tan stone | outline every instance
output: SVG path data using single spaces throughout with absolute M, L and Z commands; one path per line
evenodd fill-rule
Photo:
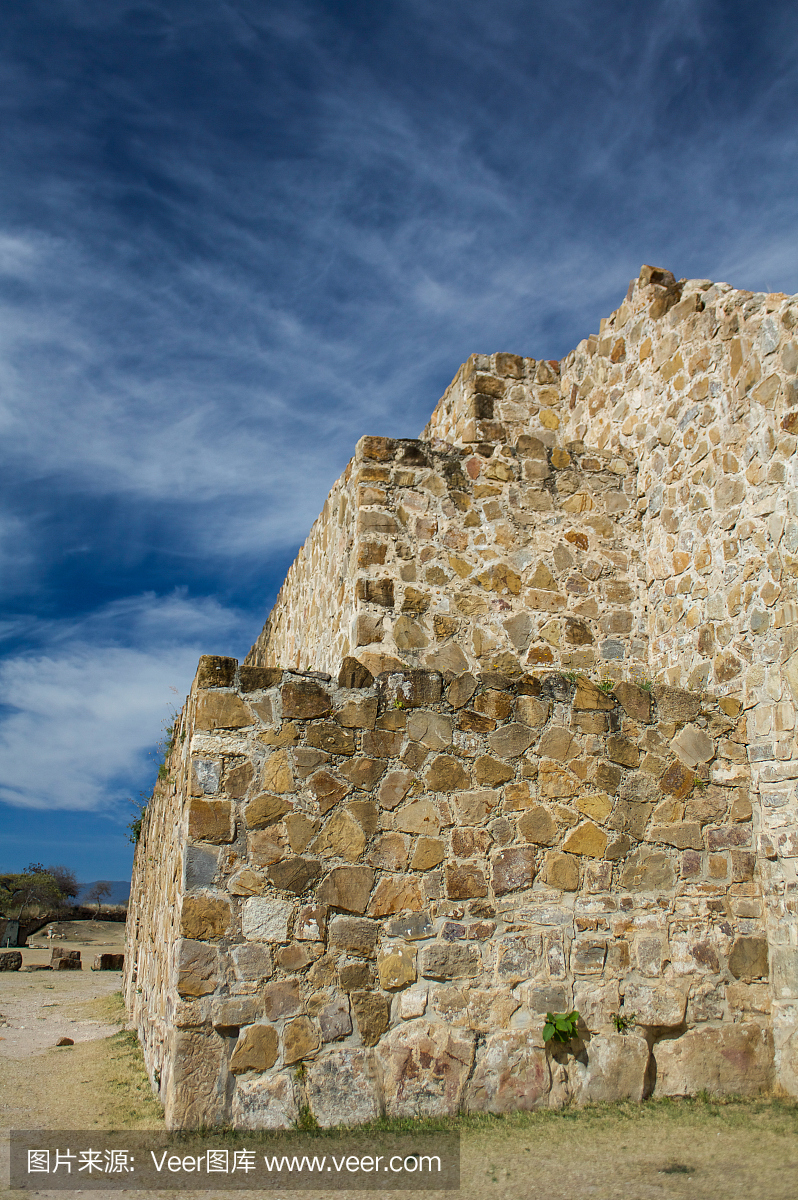
M 629 857 L 621 873 L 621 886 L 627 890 L 634 892 L 667 890 L 673 887 L 675 879 L 673 863 L 669 855 L 663 852 L 640 848 Z
M 295 792 L 295 787 L 291 764 L 288 750 L 284 748 L 273 752 L 266 761 L 261 773 L 260 785 L 263 790 L 279 794 L 285 794 Z
M 262 829 L 275 824 L 291 810 L 291 804 L 280 796 L 267 793 L 262 793 L 249 802 L 245 809 L 245 817 L 249 829 Z
M 253 724 L 253 718 L 248 708 L 238 696 L 230 693 L 204 692 L 198 697 L 194 727 L 198 730 L 214 731 L 218 729 L 226 729 L 241 728 Z
M 415 964 L 415 951 L 411 948 L 402 944 L 394 944 L 386 947 L 378 957 L 377 966 L 380 985 L 384 990 L 397 990 L 405 987 L 415 982 L 417 975 Z
M 227 890 L 231 895 L 242 896 L 261 895 L 267 886 L 267 880 L 263 875 L 247 867 L 236 872 L 229 880 L 227 884 Z
M 184 898 L 181 917 L 181 934 L 188 939 L 213 940 L 224 936 L 229 930 L 231 915 L 230 905 L 227 900 L 201 896 L 188 896 Z
M 378 838 L 368 856 L 368 862 L 374 867 L 390 871 L 403 870 L 407 864 L 408 856 L 408 839 L 399 833 L 385 833 Z
M 442 750 L 451 744 L 453 727 L 451 718 L 444 714 L 422 710 L 414 710 L 408 714 L 407 723 L 407 734 L 410 739 L 418 742 L 432 750 Z
M 470 786 L 470 778 L 457 759 L 448 755 L 438 755 L 433 761 L 425 773 L 425 780 L 428 790 L 446 792 L 464 790 Z
M 320 823 L 317 819 L 313 819 L 302 813 L 291 813 L 285 817 L 285 827 L 290 847 L 294 853 L 299 854 L 304 851 L 318 831 Z
M 705 1091 L 713 1095 L 730 1095 L 754 1096 L 771 1090 L 773 1075 L 773 1051 L 771 1034 L 753 1021 L 716 1028 L 692 1029 L 677 1039 L 658 1042 L 653 1050 L 657 1073 L 655 1096 L 690 1096 Z
M 544 760 L 540 762 L 538 773 L 538 781 L 539 791 L 542 798 L 564 798 L 573 796 L 578 786 L 578 780 L 567 770 L 559 764 L 549 760 Z
M 695 784 L 695 775 L 693 771 L 674 761 L 661 777 L 659 781 L 659 786 L 662 791 L 670 794 L 679 799 L 683 798 L 689 794 Z
M 209 842 L 215 844 L 231 843 L 235 836 L 235 828 L 233 808 L 229 801 L 211 801 L 192 799 L 189 810 L 189 836 L 192 840 Z
M 767 938 L 754 936 L 739 936 L 735 940 L 729 953 L 728 960 L 729 969 L 736 979 L 752 980 L 759 978 L 767 978 L 769 969 Z
M 564 762 L 578 753 L 578 745 L 569 731 L 561 726 L 550 726 L 542 736 L 535 752 L 542 758 L 548 758 Z
M 591 1039 L 587 1051 L 587 1066 L 585 1072 L 579 1074 L 574 1098 L 578 1104 L 599 1103 L 616 1103 L 627 1099 L 639 1104 L 644 1098 L 650 1057 L 648 1044 L 643 1037 L 632 1032 L 624 1033 L 604 1033 Z
M 557 827 L 549 811 L 541 805 L 532 804 L 518 821 L 518 832 L 528 842 L 540 845 L 552 845 L 557 837 Z
M 669 844 L 681 849 L 690 849 L 703 850 L 703 843 L 700 824 L 694 822 L 680 822 L 675 824 L 661 825 L 652 825 L 647 835 L 649 841 Z
M 607 711 L 614 709 L 614 702 L 612 698 L 604 693 L 594 683 L 583 676 L 579 676 L 577 680 L 576 691 L 573 702 L 573 710 L 594 710 Z
M 578 794 L 575 799 L 575 805 L 580 812 L 596 821 L 605 821 L 613 810 L 613 801 L 605 792 L 598 792 L 585 795 Z
M 324 814 L 350 792 L 350 785 L 337 777 L 327 770 L 323 769 L 316 772 L 309 780 L 307 785 L 317 802 L 321 813 Z
M 513 1031 L 491 1031 L 483 1049 L 479 1055 L 473 1074 L 466 1087 L 464 1106 L 467 1112 L 489 1112 L 499 1114 L 533 1110 L 547 1106 L 551 1083 L 549 1063 L 545 1049 L 532 1043 L 527 1032 Z
M 390 1005 L 386 998 L 375 992 L 369 991 L 356 991 L 351 994 L 351 1003 L 362 1042 L 366 1046 L 374 1046 L 389 1027 L 390 1019 Z
M 477 680 L 469 673 L 463 673 L 450 684 L 447 693 L 447 699 L 452 708 L 458 709 L 467 704 L 477 687 Z
M 651 720 L 651 693 L 627 681 L 619 681 L 613 689 L 613 693 L 629 717 L 634 720 L 646 724 Z
M 416 843 L 411 862 L 412 869 L 422 871 L 428 870 L 438 865 L 445 858 L 445 845 L 439 838 L 425 837 L 419 837 Z
M 248 1027 L 240 1034 L 233 1051 L 229 1068 L 234 1075 L 250 1071 L 262 1072 L 272 1067 L 277 1059 L 279 1046 L 277 1033 L 273 1026 L 256 1024 Z
M 478 825 L 484 822 L 489 815 L 493 815 L 498 807 L 499 799 L 498 793 L 490 788 L 478 791 L 463 792 L 453 797 L 460 823 L 464 825 Z
M 524 753 L 534 739 L 528 728 L 524 725 L 519 723 L 511 723 L 499 728 L 488 736 L 488 743 L 495 754 L 504 759 L 517 757 Z
M 640 757 L 639 749 L 627 738 L 620 736 L 610 736 L 607 740 L 607 756 L 611 761 L 628 768 L 633 768 L 638 765 Z
M 423 898 L 420 884 L 417 879 L 403 876 L 382 877 L 375 890 L 367 910 L 368 915 L 372 917 L 383 917 L 403 911 L 420 911 L 423 907 Z
M 313 719 L 328 714 L 332 707 L 329 695 L 321 685 L 313 680 L 303 679 L 294 679 L 284 684 L 281 690 L 282 714 L 285 719 Z
M 331 754 L 352 755 L 355 750 L 355 741 L 353 732 L 348 729 L 344 729 L 332 722 L 314 722 L 308 726 L 306 737 L 307 744 Z
M 359 822 L 346 810 L 338 810 L 331 816 L 311 846 L 313 852 L 324 857 L 342 857 L 354 863 L 361 856 L 366 844 L 366 836 Z
M 269 880 L 275 888 L 299 895 L 313 883 L 321 872 L 321 865 L 313 859 L 295 856 L 269 866 L 267 870 L 267 875 Z
M 545 724 L 548 718 L 550 706 L 549 702 L 540 700 L 533 696 L 521 696 L 517 699 L 515 708 L 517 719 L 532 728 L 538 728 Z
M 447 898 L 457 900 L 487 896 L 487 886 L 483 869 L 480 865 L 472 863 L 448 863 L 445 872 Z
M 213 993 L 217 985 L 219 966 L 217 949 L 202 942 L 183 938 L 178 944 L 177 965 L 178 969 L 177 986 L 178 993 L 182 996 L 197 997 Z
M 238 800 L 243 797 L 251 784 L 254 772 L 252 764 L 246 760 L 232 766 L 228 765 L 225 775 L 224 788 L 225 794 Z
M 569 831 L 563 842 L 563 850 L 573 854 L 598 858 L 603 857 L 607 844 L 607 834 L 591 821 L 586 821 Z
M 494 787 L 501 785 L 514 777 L 515 772 L 513 767 L 490 756 L 485 755 L 477 758 L 474 765 L 474 773 L 476 782 L 481 786 Z M 468 783 L 462 786 L 467 787 Z
M 339 765 L 337 769 L 341 775 L 360 790 L 370 791 L 384 774 L 386 767 L 385 762 L 365 757 L 359 756 L 350 762 Z
M 283 1032 L 283 1057 L 286 1064 L 294 1063 L 314 1053 L 320 1047 L 320 1038 L 319 1033 L 312 1021 L 306 1017 L 298 1017 L 287 1022 Z
M 430 801 L 425 800 L 407 805 L 396 812 L 394 819 L 394 827 L 404 833 L 436 836 L 440 831 L 440 822 L 434 806 Z
M 370 867 L 359 865 L 348 867 L 338 867 L 329 873 L 317 890 L 317 900 L 321 903 L 353 913 L 364 913 L 373 884 L 374 872 Z
M 714 741 L 697 725 L 687 724 L 671 742 L 671 747 L 685 765 L 693 768 L 702 763 L 709 762 L 715 755 Z
M 546 884 L 550 887 L 565 891 L 577 891 L 579 887 L 579 861 L 574 855 L 555 851 L 548 851 L 544 858 L 541 871 L 541 876 Z

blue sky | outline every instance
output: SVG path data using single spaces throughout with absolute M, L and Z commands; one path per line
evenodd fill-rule
M 0 455 L 0 869 L 19 869 L 32 859 L 65 862 L 83 878 L 125 878 L 130 866 L 128 798 L 153 784 L 153 750 L 171 706 L 180 707 L 202 652 L 244 655 L 258 632 L 292 557 L 362 433 L 416 436 L 460 362 L 476 350 L 560 358 L 617 305 L 643 261 L 756 290 L 798 291 L 798 7 L 793 3 L 609 0 L 370 0 L 167 0 L 5 0 L 0 41 Z

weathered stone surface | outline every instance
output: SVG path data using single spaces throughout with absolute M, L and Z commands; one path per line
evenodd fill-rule
M 310 779 L 307 785 L 318 803 L 320 812 L 324 814 L 350 792 L 350 785 L 328 770 L 323 769 L 316 772 Z
M 533 846 L 513 846 L 494 855 L 491 860 L 492 882 L 493 891 L 497 895 L 503 895 L 531 887 L 534 881 L 536 870 L 536 854 Z
M 121 971 L 124 967 L 124 954 L 102 953 L 95 956 L 92 965 L 92 970 L 108 970 Z M 0 969 L 2 969 L 2 964 L 0 964 Z
M 513 778 L 515 773 L 514 768 L 506 762 L 501 762 L 491 756 L 485 755 L 477 758 L 474 765 L 474 773 L 477 784 L 483 787 L 497 787 Z M 470 783 L 466 782 L 461 786 L 468 787 Z
M 241 1074 L 248 1071 L 262 1072 L 272 1067 L 277 1059 L 279 1046 L 277 1033 L 273 1026 L 256 1024 L 249 1026 L 240 1033 L 231 1058 L 230 1069 L 233 1074 Z
M 196 997 L 209 994 L 215 991 L 219 969 L 218 953 L 217 949 L 201 941 L 183 938 L 178 944 L 177 959 L 177 990 L 181 996 Z M 19 967 L 4 967 L 3 969 L 19 969 L 22 963 L 22 956 L 18 954 L 19 960 Z
M 296 1017 L 286 1023 L 282 1034 L 283 1048 L 283 1057 L 286 1064 L 294 1063 L 314 1053 L 320 1047 L 320 1036 L 318 1030 L 312 1021 L 307 1017 Z
M 715 746 L 713 741 L 704 730 L 694 724 L 688 724 L 678 733 L 671 743 L 671 747 L 684 764 L 692 768 L 710 761 L 715 756 Z
M 211 1029 L 177 1028 L 172 1035 L 173 1068 L 164 1099 L 166 1123 L 168 1128 L 195 1128 L 202 1125 L 221 1124 L 225 1110 L 224 1100 L 227 1078 L 227 1066 L 223 1040 Z
M 630 981 L 625 984 L 624 1011 L 630 1013 L 635 1012 L 637 1025 L 666 1028 L 677 1028 L 683 1024 L 686 1005 L 686 994 L 662 982 L 656 984 L 639 981 Z
M 682 722 L 694 720 L 700 714 L 700 696 L 681 689 L 655 684 L 652 689 L 657 707 L 657 715 L 660 721 L 673 721 Z
M 519 834 L 528 842 L 543 846 L 551 845 L 555 842 L 557 835 L 557 826 L 550 812 L 544 806 L 533 804 L 523 814 L 518 823 Z
M 577 1074 L 574 1095 L 577 1104 L 596 1103 L 613 1103 L 623 1100 L 629 1100 L 640 1103 L 644 1097 L 649 1060 L 649 1048 L 644 1038 L 632 1032 L 625 1034 L 607 1033 L 591 1038 L 587 1050 L 587 1064 L 585 1069 Z
M 656 1064 L 656 1079 L 655 1096 L 690 1096 L 702 1091 L 715 1095 L 732 1094 L 746 1096 L 758 1095 L 771 1089 L 773 1076 L 773 1050 L 771 1033 L 757 1024 L 750 1022 L 713 1028 L 693 1029 L 674 1040 L 661 1041 L 655 1044 L 653 1053 Z
M 257 796 L 246 806 L 245 815 L 247 826 L 253 830 L 266 828 L 277 823 L 291 810 L 291 804 L 282 797 L 267 792 Z
M 453 726 L 452 718 L 444 714 L 422 710 L 415 710 L 408 714 L 406 729 L 409 738 L 422 744 L 431 750 L 441 750 L 451 745 Z
M 675 879 L 673 862 L 667 853 L 640 848 L 629 857 L 621 872 L 621 887 L 633 892 L 656 891 L 665 890 L 673 887 Z
M 365 849 L 366 838 L 362 825 L 346 810 L 338 810 L 329 818 L 324 827 L 311 846 L 314 853 L 324 857 L 342 857 L 354 863 Z
M 296 895 L 300 895 L 317 879 L 321 872 L 321 865 L 313 859 L 300 857 L 291 857 L 282 862 L 271 865 L 266 872 L 271 883 L 278 889 L 291 892 Z
M 550 887 L 566 891 L 576 891 L 579 887 L 580 872 L 578 859 L 571 854 L 554 851 L 549 851 L 544 858 L 541 873 L 544 882 Z
M 438 865 L 445 858 L 445 845 L 441 839 L 428 837 L 419 837 L 416 843 L 410 865 L 413 870 L 426 871 Z
M 380 986 L 385 990 L 395 990 L 408 986 L 416 980 L 415 951 L 399 942 L 384 948 L 378 957 L 377 963 Z
M 394 918 L 386 922 L 386 932 L 389 937 L 401 937 L 407 940 L 417 940 L 432 937 L 433 927 L 427 912 L 422 912 L 417 914 L 408 913 Z
M 447 699 L 452 708 L 457 709 L 462 708 L 471 698 L 476 690 L 477 682 L 473 675 L 466 672 L 454 680 L 449 686 L 447 693 Z
M 194 840 L 220 844 L 231 842 L 235 835 L 235 828 L 232 803 L 223 800 L 211 801 L 192 799 L 189 811 L 189 837 Z
M 471 863 L 448 863 L 445 870 L 446 888 L 446 893 L 449 899 L 458 900 L 487 896 L 487 886 L 484 871 L 480 865 Z
M 352 730 L 343 728 L 335 723 L 319 721 L 308 726 L 306 737 L 308 745 L 330 754 L 353 755 L 355 748 L 355 738 Z
M 217 687 L 232 687 L 234 683 L 235 673 L 238 663 L 235 658 L 209 655 L 201 655 L 199 661 L 196 679 L 197 690 L 202 690 Z
M 253 897 L 243 902 L 241 913 L 242 929 L 245 938 L 252 941 L 269 942 L 284 942 L 288 941 L 289 925 L 295 906 L 289 901 L 257 897 Z
M 215 940 L 225 935 L 229 930 L 231 919 L 230 903 L 225 899 L 203 896 L 188 896 L 184 898 L 181 919 L 181 933 L 186 939 Z
M 583 676 L 578 676 L 573 704 L 574 710 L 589 710 L 608 711 L 614 709 L 614 699 L 603 692 L 594 683 Z
M 311 719 L 326 715 L 331 711 L 331 702 L 328 692 L 316 681 L 305 679 L 295 679 L 285 683 L 281 689 L 282 714 L 284 719 Z
M 234 765 L 228 765 L 225 773 L 224 786 L 225 794 L 235 799 L 240 799 L 245 795 L 252 781 L 254 774 L 253 764 L 248 761 L 243 761 Z
M 307 1069 L 307 1094 L 311 1113 L 322 1128 L 344 1125 L 355 1125 L 377 1120 L 380 1115 L 381 1105 L 379 1088 L 372 1072 L 370 1058 L 365 1050 L 358 1048 L 347 1048 L 332 1052 L 322 1060 L 311 1063 Z
M 231 947 L 230 953 L 233 960 L 236 974 L 238 978 L 244 981 L 259 982 L 272 976 L 272 962 L 269 944 L 252 942 Z
M 352 1031 L 352 1025 L 348 995 L 337 994 L 325 1001 L 319 996 L 315 998 L 319 1003 L 314 1003 L 311 1010 L 318 1018 L 322 1039 L 325 1043 L 335 1041 L 348 1036 Z
M 648 839 L 653 842 L 660 842 L 675 846 L 679 849 L 703 849 L 703 843 L 700 825 L 696 822 L 682 822 L 671 825 L 653 825 L 648 832 Z
M 471 786 L 471 781 L 468 774 L 454 757 L 447 755 L 438 755 L 430 765 L 425 774 L 426 785 L 429 790 L 445 792 L 464 790 Z
M 470 1112 L 490 1112 L 499 1114 L 520 1111 L 530 1111 L 547 1105 L 551 1082 L 548 1058 L 545 1049 L 532 1043 L 528 1033 L 517 1031 L 492 1033 L 479 1053 L 473 1074 L 467 1085 L 463 1107 Z
M 432 944 L 421 948 L 418 964 L 419 973 L 425 977 L 439 979 L 472 978 L 480 972 L 481 960 L 478 949 L 472 945 L 442 944 Z
M 373 729 L 376 721 L 378 709 L 378 701 L 376 696 L 358 696 L 348 698 L 335 711 L 335 720 L 345 728 L 364 729 Z
M 452 1030 L 446 1024 L 421 1018 L 409 1021 L 392 1031 L 378 1046 L 377 1055 L 383 1073 L 383 1087 L 387 1114 L 392 1117 L 430 1117 L 456 1114 L 460 1108 L 464 1087 L 472 1067 L 474 1052 L 474 1034 L 464 1030 Z
M 373 956 L 380 929 L 379 923 L 365 918 L 337 916 L 328 923 L 328 942 L 331 947 L 336 947 L 354 955 L 368 957 Z
M 246 693 L 270 688 L 280 683 L 283 673 L 281 668 L 259 667 L 244 665 L 239 668 L 240 690 Z
M 370 991 L 354 991 L 351 995 L 351 1004 L 360 1037 L 364 1046 L 372 1046 L 376 1044 L 389 1027 L 390 1019 L 390 1005 L 387 998 L 376 992 Z
M 406 806 L 398 811 L 394 818 L 394 825 L 396 829 L 409 834 L 418 834 L 434 836 L 440 832 L 440 824 L 437 812 L 431 801 L 423 800 Z
M 373 884 L 374 872 L 370 867 L 359 865 L 357 866 L 335 868 L 324 880 L 317 890 L 316 896 L 319 902 L 352 913 L 364 913 Z
M 490 815 L 494 814 L 499 802 L 499 793 L 491 789 L 485 789 L 477 791 L 462 792 L 453 798 L 460 823 L 464 825 L 477 825 L 483 823 Z
M 750 980 L 768 977 L 769 966 L 768 957 L 768 946 L 766 938 L 757 936 L 739 936 L 735 940 L 729 953 L 728 960 L 729 969 L 736 979 Z
M 350 689 L 361 689 L 370 688 L 374 681 L 374 677 L 366 667 L 355 658 L 348 656 L 343 659 L 338 678 L 339 687 Z
M 291 1073 L 282 1072 L 275 1075 L 238 1079 L 232 1102 L 232 1119 L 234 1128 L 246 1130 L 287 1129 L 294 1127 L 299 1116 L 295 1082 Z
M 220 781 L 222 764 L 218 761 L 200 758 L 193 758 L 191 764 L 191 794 L 195 796 L 212 795 L 218 792 Z
M 651 696 L 650 691 L 645 690 L 627 681 L 619 681 L 613 689 L 613 693 L 629 717 L 641 723 L 646 723 L 650 722 Z
M 415 778 L 411 771 L 401 770 L 387 772 L 380 786 L 378 793 L 378 800 L 381 807 L 390 810 L 394 809 L 404 798 L 414 782 Z
M 381 879 L 375 889 L 367 910 L 369 917 L 383 917 L 403 911 L 420 911 L 424 904 L 420 883 L 417 879 L 401 876 L 387 877 Z
M 563 842 L 563 850 L 571 854 L 599 858 L 604 855 L 607 844 L 607 834 L 591 821 L 586 821 L 569 831 Z
M 253 718 L 247 707 L 239 697 L 231 693 L 205 692 L 198 696 L 195 724 L 197 730 L 214 731 L 218 729 L 242 728 L 253 723 Z
M 609 760 L 627 768 L 633 768 L 638 765 L 640 757 L 639 751 L 635 745 L 625 737 L 617 736 L 610 736 L 607 740 L 607 755 Z
M 534 736 L 526 725 L 519 723 L 510 723 L 499 728 L 489 735 L 488 740 L 491 749 L 499 758 L 506 759 L 518 757 L 526 751 L 534 739 Z

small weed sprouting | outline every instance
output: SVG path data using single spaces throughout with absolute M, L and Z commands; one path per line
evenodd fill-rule
M 695 776 L 692 785 L 693 789 L 703 792 L 707 789 L 708 785 L 707 781 L 703 779 L 698 776 Z
M 597 686 L 602 693 L 607 694 L 611 693 L 616 685 L 616 681 L 614 679 L 606 678 L 600 681 Z
M 312 1112 L 309 1105 L 307 1103 L 300 1105 L 297 1119 L 295 1123 L 295 1129 L 302 1131 L 314 1131 L 320 1128 L 318 1122 Z
M 304 1062 L 300 1062 L 295 1070 L 295 1078 L 300 1082 L 304 1081 L 307 1075 L 306 1067 Z
M 401 697 L 397 696 L 394 700 L 393 704 L 393 708 L 396 709 L 403 710 L 405 707 L 404 703 Z
M 568 1013 L 556 1013 L 546 1012 L 546 1022 L 543 1029 L 543 1038 L 546 1043 L 553 1041 L 563 1044 L 567 1044 L 577 1036 L 577 1028 L 580 1017 L 578 1011 L 574 1010 Z
M 623 1015 L 619 1012 L 613 1012 L 611 1016 L 615 1028 L 618 1033 L 624 1034 L 636 1024 L 636 1012 L 627 1016 Z
M 571 670 L 563 673 L 565 680 L 566 678 L 569 682 L 576 683 L 578 679 L 578 675 L 576 671 Z

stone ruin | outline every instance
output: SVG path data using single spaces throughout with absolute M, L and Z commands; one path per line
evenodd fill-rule
M 560 363 L 502 353 L 472 356 L 456 376 L 418 441 L 364 436 L 293 564 L 263 631 L 246 660 L 203 656 L 137 847 L 127 932 L 126 1001 L 169 1127 L 284 1128 L 308 1110 L 321 1126 L 463 1111 L 503 1112 L 601 1100 L 714 1093 L 798 1092 L 798 957 L 795 709 L 798 702 L 798 379 L 798 297 L 747 292 L 645 266 L 617 311 Z M 541 1038 L 546 1012 L 579 1011 L 579 1038 L 555 1049 Z

